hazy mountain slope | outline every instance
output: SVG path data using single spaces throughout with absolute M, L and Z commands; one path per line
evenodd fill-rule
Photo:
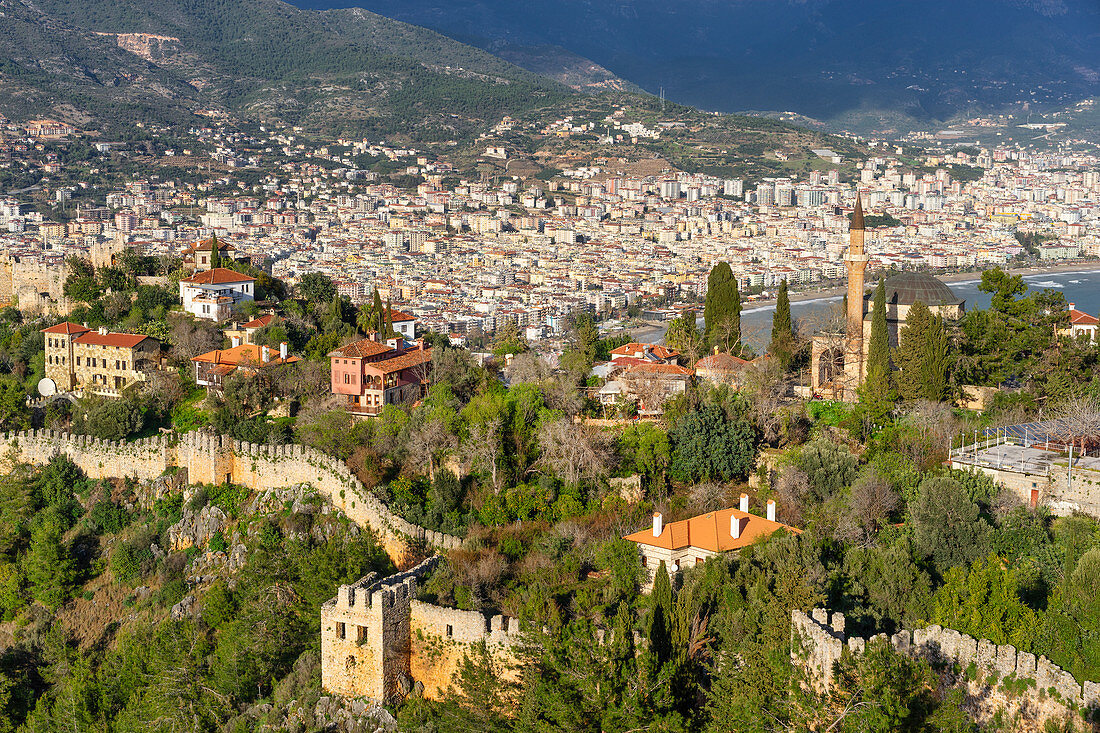
M 303 11 L 278 0 L 143 0 L 39 0 L 36 4 L 0 0 L 23 24 L 0 23 L 0 58 L 9 59 L 0 78 L 0 98 L 11 114 L 14 107 L 62 114 L 69 106 L 96 117 L 95 109 L 84 109 L 87 98 L 115 101 L 130 87 L 143 90 L 135 96 L 143 114 L 157 117 L 167 107 L 208 105 L 223 108 L 252 119 L 277 119 L 338 132 L 344 130 L 443 138 L 461 134 L 484 119 L 562 99 L 570 90 L 480 51 L 429 31 L 375 16 L 345 12 L 329 13 Z M 102 34 L 154 34 L 164 37 L 150 61 L 114 46 L 116 37 Z M 117 69 L 122 82 L 104 76 L 101 69 Z M 43 63 L 42 58 L 64 58 L 65 63 Z M 34 26 L 54 31 L 35 34 Z
M 1056 104 L 1100 92 L 1100 4 L 1092 0 L 969 0 L 965 2 L 892 0 L 693 0 L 688 3 L 667 3 L 654 0 L 548 0 L 534 4 L 500 0 L 409 0 L 397 6 L 373 0 L 297 0 L 300 4 L 318 6 L 358 4 L 488 47 L 495 42 L 518 44 L 558 44 L 655 93 L 662 85 L 671 99 L 712 109 L 789 109 L 819 117 L 838 118 L 868 108 L 891 109 L 923 119 L 943 119 L 957 113 L 1021 103 Z

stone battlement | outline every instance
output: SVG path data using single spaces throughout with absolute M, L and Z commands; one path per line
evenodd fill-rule
M 812 683 L 826 690 L 832 683 L 834 666 L 846 649 L 853 654 L 862 653 L 868 644 L 881 640 L 887 641 L 898 653 L 939 663 L 958 663 L 964 670 L 974 663 L 980 680 L 995 674 L 1000 680 L 1013 675 L 1020 681 L 1033 680 L 1035 685 L 1022 694 L 1031 695 L 1056 696 L 1063 704 L 1080 708 L 1100 708 L 1100 683 L 1087 681 L 1080 683 L 1069 673 L 1042 656 L 1020 651 L 1010 645 L 997 645 L 986 639 L 976 639 L 961 632 L 936 625 L 911 631 L 902 629 L 890 637 L 880 634 L 867 638 L 845 635 L 845 620 L 843 614 L 815 607 L 809 615 L 797 609 L 792 611 L 792 660 L 810 670 Z
M 440 558 L 435 556 L 406 571 L 380 579 L 370 574 L 353 584 L 340 586 L 336 596 L 323 604 L 321 610 L 322 684 L 325 690 L 341 695 L 387 701 L 416 687 L 429 696 L 437 696 L 450 683 L 451 677 L 472 644 L 484 642 L 491 654 L 502 660 L 508 659 L 519 635 L 519 620 L 500 615 L 488 617 L 479 612 L 436 606 L 415 599 L 418 582 L 436 568 Z
M 65 454 L 93 479 L 133 477 L 142 480 L 153 480 L 170 470 L 186 471 L 186 482 L 193 484 L 235 483 L 257 491 L 301 484 L 310 484 L 356 523 L 374 530 L 388 553 L 399 564 L 414 551 L 417 544 L 452 550 L 462 545 L 462 539 L 417 526 L 394 514 L 368 490 L 342 461 L 312 448 L 296 444 L 274 445 L 248 443 L 204 431 L 162 435 L 130 442 L 117 442 L 49 430 L 33 430 L 0 434 L 0 456 L 13 451 L 17 460 L 39 465 L 46 463 L 56 454 Z

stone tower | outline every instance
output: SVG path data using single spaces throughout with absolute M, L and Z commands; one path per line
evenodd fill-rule
M 845 370 L 849 384 L 858 385 L 862 383 L 865 359 L 864 336 L 864 306 L 865 272 L 869 259 L 865 251 L 865 226 L 860 194 L 857 190 L 857 196 L 849 233 L 850 242 L 848 252 L 844 258 L 846 264 L 848 281 L 847 285 L 846 346 Z

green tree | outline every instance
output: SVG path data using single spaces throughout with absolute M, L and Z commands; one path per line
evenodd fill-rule
M 890 344 L 886 317 L 885 280 L 881 278 L 874 294 L 871 330 L 867 354 L 866 376 L 859 390 L 862 413 L 865 420 L 880 425 L 884 423 L 893 406 L 893 393 L 891 384 Z
M 0 375 L 0 430 L 7 431 L 16 431 L 30 428 L 30 416 L 26 403 L 27 394 L 21 381 L 13 375 Z
M 696 313 L 692 310 L 686 310 L 679 318 L 672 321 L 667 330 L 665 338 L 666 345 L 684 354 L 690 358 L 697 356 L 702 349 L 702 337 L 696 326 Z
M 713 267 L 708 277 L 708 285 L 704 310 L 704 342 L 708 345 L 720 345 L 727 351 L 737 351 L 741 337 L 741 302 L 736 279 L 728 263 L 720 262 Z
M 757 446 L 757 436 L 755 428 L 748 421 L 741 419 L 730 419 L 722 408 L 714 405 L 708 405 L 699 410 L 688 413 L 678 421 L 668 435 L 673 446 L 672 473 L 682 480 L 727 480 L 746 477 L 754 469 Z
M 785 370 L 788 366 L 793 355 L 795 339 L 788 292 L 787 280 L 784 278 L 781 282 L 778 292 L 772 326 L 769 353 L 778 360 Z
M 54 521 L 47 521 L 33 532 L 29 549 L 23 564 L 27 580 L 34 598 L 50 608 L 57 609 L 68 599 L 76 583 L 77 575 L 77 567 L 69 547 L 63 540 L 63 528 Z
M 315 272 L 308 272 L 301 277 L 298 284 L 298 289 L 302 296 L 315 303 L 325 303 L 333 301 L 337 294 L 335 283 L 325 273 Z
M 916 502 L 910 509 L 915 549 L 923 555 L 931 558 L 941 573 L 953 567 L 967 564 L 984 554 L 989 545 L 990 525 L 981 517 L 978 505 L 968 497 L 965 487 L 953 479 L 941 477 L 932 477 L 924 480 L 920 485 Z
M 932 316 L 930 311 L 924 303 L 918 300 L 909 309 L 905 326 L 899 333 L 899 345 L 894 351 L 894 362 L 898 370 L 895 375 L 895 381 L 900 399 L 914 400 L 924 397 L 924 360 L 927 349 Z
M 940 401 L 947 399 L 949 394 L 951 359 L 948 333 L 942 316 L 938 315 L 933 317 L 929 326 L 921 362 L 922 378 L 922 396 L 927 400 Z

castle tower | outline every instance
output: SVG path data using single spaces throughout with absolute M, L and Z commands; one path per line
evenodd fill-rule
M 847 353 L 845 360 L 845 368 L 850 384 L 858 385 L 862 383 L 864 372 L 865 349 L 864 338 L 864 308 L 865 272 L 869 259 L 864 247 L 865 239 L 865 226 L 860 194 L 857 189 L 857 196 L 849 233 L 850 241 L 848 253 L 844 257 L 848 276 L 846 325 Z

